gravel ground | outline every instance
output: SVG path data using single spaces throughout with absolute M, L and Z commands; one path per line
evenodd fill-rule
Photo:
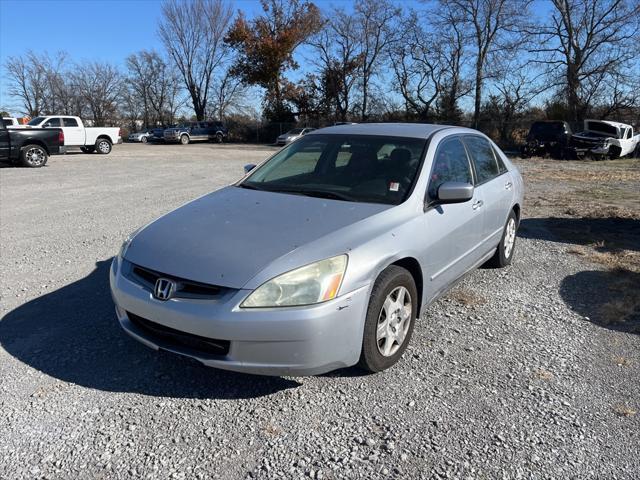
M 55 157 L 42 169 L 1 168 L 0 173 L 1 320 L 0 325 L 0 479 L 41 478 L 527 478 L 640 478 L 640 351 L 640 336 L 618 328 L 604 328 L 594 319 L 607 290 L 596 288 L 607 279 L 604 268 L 567 252 L 571 244 L 554 238 L 544 226 L 524 220 L 515 263 L 508 270 L 478 270 L 432 307 L 418 325 L 404 360 L 386 373 L 364 376 L 355 368 L 306 378 L 259 377 L 218 371 L 169 354 L 156 353 L 128 338 L 118 327 L 108 289 L 108 265 L 128 232 L 189 200 L 239 178 L 243 164 L 263 159 L 273 150 L 267 147 L 122 145 L 107 156 L 77 154 Z

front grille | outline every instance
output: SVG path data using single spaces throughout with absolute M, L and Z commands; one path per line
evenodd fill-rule
M 126 312 L 129 320 L 147 336 L 161 347 L 171 348 L 188 353 L 203 354 L 209 356 L 224 356 L 228 354 L 230 345 L 230 341 L 225 340 L 213 339 L 184 332 L 153 322 L 130 312 Z
M 149 291 L 153 292 L 156 281 L 160 278 L 165 278 L 176 282 L 176 290 L 173 296 L 177 298 L 212 299 L 218 298 L 229 289 L 222 287 L 188 280 L 168 275 L 137 265 L 125 261 L 126 263 L 123 268 L 123 274 L 129 279 L 142 286 Z

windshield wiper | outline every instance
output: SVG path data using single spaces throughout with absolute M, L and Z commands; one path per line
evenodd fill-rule
M 236 186 L 239 186 L 237 187 L 254 190 L 258 190 L 261 191 L 266 189 L 261 188 L 251 184 L 246 183 L 242 183 Z
M 295 188 L 283 188 L 279 187 L 276 191 L 287 193 L 298 194 L 313 197 L 332 199 L 338 200 L 349 201 L 355 201 L 354 197 L 341 193 L 332 191 L 322 190 L 307 189 Z

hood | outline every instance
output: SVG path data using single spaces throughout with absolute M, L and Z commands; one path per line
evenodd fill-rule
M 230 186 L 195 200 L 160 218 L 143 229 L 135 236 L 126 253 L 126 260 L 159 272 L 194 281 L 233 288 L 241 288 L 269 264 L 289 253 L 338 230 L 390 208 L 390 205 L 348 202 L 295 195 L 244 189 Z

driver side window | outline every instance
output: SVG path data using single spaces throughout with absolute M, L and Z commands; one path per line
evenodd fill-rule
M 429 181 L 428 194 L 430 200 L 436 200 L 438 189 L 443 183 L 450 181 L 468 183 L 473 184 L 473 180 L 469 160 L 464 146 L 458 137 L 450 137 L 441 141 L 437 149 L 434 160 Z

